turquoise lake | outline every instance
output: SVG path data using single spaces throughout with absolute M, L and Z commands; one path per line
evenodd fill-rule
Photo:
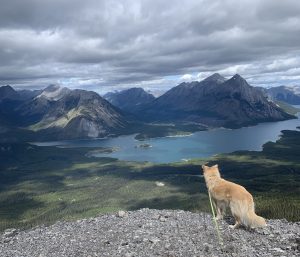
M 166 163 L 210 156 L 221 153 L 227 153 L 239 150 L 261 150 L 263 144 L 269 141 L 275 141 L 279 138 L 281 130 L 294 129 L 300 125 L 299 113 L 297 119 L 289 120 L 280 122 L 262 123 L 255 126 L 241 128 L 232 130 L 228 129 L 217 129 L 206 131 L 199 131 L 189 136 L 179 137 L 170 137 L 158 138 L 142 141 L 138 141 L 134 139 L 135 135 L 129 135 L 112 138 L 84 140 L 76 140 L 36 143 L 35 144 L 41 146 L 76 147 L 117 147 L 118 151 L 108 154 L 97 154 L 97 157 L 110 157 L 117 158 L 121 160 L 136 161 L 146 161 L 158 163 Z M 145 148 L 137 147 L 142 144 L 150 144 L 151 148 Z

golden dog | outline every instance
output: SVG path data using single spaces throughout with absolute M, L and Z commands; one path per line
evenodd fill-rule
M 219 170 L 218 165 L 210 167 L 202 165 L 203 172 L 206 184 L 207 187 L 210 193 L 217 211 L 217 219 L 222 219 L 227 207 L 230 207 L 231 212 L 235 219 L 235 225 L 229 226 L 232 228 L 237 228 L 242 224 L 249 228 L 254 228 L 266 226 L 265 219 L 255 214 L 254 203 L 252 195 L 243 187 L 239 185 L 225 180 L 221 178 Z

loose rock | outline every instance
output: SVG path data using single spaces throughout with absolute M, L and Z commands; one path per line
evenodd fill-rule
M 122 218 L 127 216 L 127 213 L 124 211 L 119 211 L 117 216 Z
M 15 236 L 18 232 L 18 230 L 13 228 L 11 229 L 6 229 L 4 232 L 3 237 L 5 237 L 6 238 Z
M 117 256 L 146 257 L 155 256 L 168 257 L 188 257 L 192 256 L 199 257 L 225 256 L 262 257 L 281 256 L 294 257 L 299 256 L 300 223 L 291 223 L 284 220 L 269 220 L 266 228 L 249 231 L 242 228 L 233 230 L 228 228 L 228 223 L 232 224 L 232 219 L 226 219 L 218 222 L 224 245 L 219 244 L 214 225 L 210 214 L 202 213 L 194 213 L 182 211 L 141 209 L 142 210 L 128 212 L 120 211 L 115 215 L 103 215 L 95 218 L 79 220 L 74 222 L 61 221 L 49 227 L 42 226 L 23 231 L 12 229 L 4 231 L 0 236 L 0 257 L 85 257 L 90 256 L 97 257 L 113 257 Z

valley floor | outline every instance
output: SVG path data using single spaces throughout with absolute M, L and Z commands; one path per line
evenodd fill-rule
M 300 221 L 300 131 L 283 131 L 283 136 L 275 143 L 266 143 L 262 152 L 254 152 L 246 151 L 216 156 L 210 159 L 198 159 L 185 162 L 165 164 L 154 164 L 146 162 L 127 162 L 109 158 L 90 158 L 86 156 L 88 151 L 101 149 L 82 148 L 68 149 L 49 147 L 39 147 L 26 144 L 0 144 L 0 230 L 12 227 L 27 228 L 41 224 L 51 224 L 58 220 L 72 220 L 88 217 L 94 217 L 101 213 L 109 213 L 121 210 L 134 210 L 142 208 L 169 209 L 181 209 L 195 212 L 204 211 L 209 211 L 209 206 L 206 187 L 200 170 L 201 164 L 208 162 L 212 163 L 218 163 L 224 178 L 238 183 L 246 187 L 254 195 L 257 213 L 267 218 L 285 218 L 291 221 Z

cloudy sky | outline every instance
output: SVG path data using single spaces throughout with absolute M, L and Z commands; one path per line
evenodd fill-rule
M 0 0 L 0 85 L 9 84 L 18 88 L 33 88 L 47 85 L 51 83 L 77 88 L 93 89 L 101 93 L 111 90 L 139 86 L 152 90 L 165 90 L 183 81 L 200 80 L 214 72 L 218 72 L 226 77 L 239 73 L 253 85 L 272 86 L 284 84 L 293 85 L 300 85 L 300 0 L 180 0 L 164 1 L 148 0 L 32 0 Z

